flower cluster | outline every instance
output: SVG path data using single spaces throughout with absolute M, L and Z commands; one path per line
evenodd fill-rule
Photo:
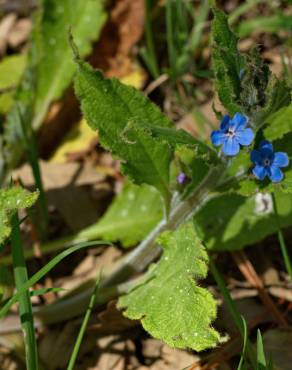
M 222 145 L 222 152 L 227 156 L 234 156 L 238 154 L 240 150 L 240 146 L 249 146 L 252 142 L 254 138 L 253 130 L 249 127 L 247 127 L 248 122 L 248 118 L 239 113 L 236 113 L 232 119 L 229 115 L 225 115 L 222 120 L 220 126 L 220 130 L 213 131 L 211 134 L 211 140 L 214 146 L 218 146 Z M 262 180 L 267 176 L 273 183 L 280 182 L 283 178 L 283 174 L 280 168 L 288 166 L 289 162 L 289 159 L 286 153 L 282 152 L 274 152 L 272 144 L 266 140 L 263 140 L 260 144 L 258 150 L 252 150 L 250 157 L 251 160 L 255 165 L 252 171 L 254 175 L 257 179 Z

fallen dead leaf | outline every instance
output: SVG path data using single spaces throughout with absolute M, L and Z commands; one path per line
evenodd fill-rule
M 105 176 L 97 171 L 96 170 L 93 165 L 87 162 L 81 165 L 75 162 L 65 163 L 52 163 L 40 160 L 40 166 L 44 188 L 47 192 L 49 190 L 63 188 L 69 185 L 80 186 L 95 184 L 101 182 L 105 179 Z M 13 178 L 20 178 L 25 186 L 30 187 L 34 185 L 34 179 L 29 165 L 27 163 L 13 172 Z
M 30 19 L 26 18 L 17 21 L 13 26 L 10 32 L 9 33 L 7 40 L 8 44 L 13 48 L 16 48 L 26 41 L 27 41 L 29 35 L 32 27 L 32 23 Z
M 1 20 L 0 25 L 0 55 L 2 56 L 5 54 L 7 46 L 9 34 L 15 24 L 17 17 L 15 13 L 10 13 Z
M 108 21 L 103 30 L 100 41 L 94 51 L 93 55 L 90 59 L 95 66 L 104 70 L 107 76 L 112 77 L 124 77 L 134 70 L 132 61 L 134 52 L 133 47 L 140 39 L 144 31 L 144 0 L 138 0 L 135 1 L 129 0 L 120 1 L 116 0 L 110 13 Z

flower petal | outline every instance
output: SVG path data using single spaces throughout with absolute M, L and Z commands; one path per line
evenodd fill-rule
M 245 116 L 237 112 L 234 116 L 231 121 L 235 128 L 235 130 L 242 129 L 244 129 L 248 121 L 248 118 Z
M 264 140 L 262 141 L 261 142 L 259 146 L 259 149 L 260 151 L 265 150 L 273 152 L 273 147 L 272 143 L 268 142 L 270 141 Z
M 233 156 L 239 153 L 240 148 L 239 144 L 235 138 L 228 137 L 224 142 L 222 149 L 224 154 L 228 156 Z
M 223 144 L 227 139 L 227 138 L 224 132 L 220 130 L 216 131 L 213 131 L 211 134 L 211 141 L 213 145 L 217 146 Z
M 280 182 L 283 178 L 283 174 L 279 167 L 274 164 L 270 166 L 268 171 L 268 175 L 271 181 L 275 183 L 278 182 Z
M 245 146 L 250 145 L 254 138 L 254 134 L 252 129 L 251 128 L 247 128 L 243 130 L 238 130 L 235 135 L 240 145 L 241 145 Z
M 284 167 L 288 166 L 289 162 L 289 159 L 287 153 L 283 152 L 276 152 L 275 154 L 274 152 L 274 157 L 273 164 L 279 167 Z
M 252 150 L 250 156 L 250 160 L 254 163 L 260 165 L 261 165 L 262 161 L 262 157 L 260 152 L 256 150 Z
M 252 171 L 256 178 L 260 179 L 258 180 L 263 180 L 267 174 L 266 168 L 265 167 L 260 165 L 256 165 L 253 169 Z
M 225 115 L 221 121 L 220 125 L 220 129 L 223 130 L 227 130 L 229 125 L 230 117 L 228 114 L 226 115 Z

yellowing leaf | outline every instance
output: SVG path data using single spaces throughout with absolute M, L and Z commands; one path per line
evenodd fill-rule
M 125 84 L 128 85 L 132 86 L 139 90 L 143 88 L 145 81 L 146 78 L 144 70 L 139 66 L 140 65 L 135 64 L 132 71 L 126 76 L 121 78 L 120 81 Z
M 68 154 L 81 151 L 89 147 L 92 141 L 96 139 L 97 137 L 96 133 L 90 128 L 83 118 L 68 134 L 53 155 L 50 160 L 50 162 L 57 163 L 63 163 L 67 162 L 68 158 Z

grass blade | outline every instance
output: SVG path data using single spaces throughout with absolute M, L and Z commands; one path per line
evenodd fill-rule
M 292 266 L 290 257 L 288 251 L 283 234 L 280 225 L 279 215 L 277 205 L 276 198 L 273 192 L 272 195 L 274 211 L 276 219 L 277 226 L 278 232 L 277 230 L 278 238 L 279 242 L 284 262 L 285 266 L 290 278 L 290 279 L 292 283 Z
M 42 179 L 41 172 L 38 159 L 38 152 L 33 130 L 30 125 L 26 125 L 22 115 L 20 106 L 16 105 L 20 123 L 21 125 L 23 142 L 29 164 L 30 164 L 35 182 L 35 186 L 39 191 L 39 198 L 37 204 L 40 217 L 33 217 L 33 213 L 32 216 L 33 220 L 39 232 L 40 236 L 44 241 L 46 238 L 47 228 L 49 221 L 49 217 L 46 197 L 43 185 Z
M 11 236 L 11 242 L 13 261 L 13 267 L 16 287 L 19 297 L 18 296 L 19 304 L 19 314 L 24 337 L 27 370 L 38 370 L 38 363 L 37 346 L 35 336 L 35 332 L 33 320 L 32 309 L 28 288 L 23 288 L 24 285 L 27 284 L 28 278 L 23 252 L 20 232 L 17 212 L 11 219 L 13 230 Z
M 257 370 L 265 370 L 266 368 L 266 362 L 264 350 L 263 342 L 260 330 L 258 328 L 257 335 Z
M 81 325 L 80 330 L 75 343 L 70 359 L 67 369 L 68 370 L 73 370 L 75 365 L 82 341 L 84 337 L 91 313 L 95 305 L 96 301 L 96 297 L 100 280 L 100 276 L 98 275 L 97 277 L 95 286 L 92 294 L 90 298 L 89 304 L 83 320 Z
M 43 267 L 28 280 L 22 284 L 19 288 L 17 292 L 4 306 L 0 311 L 0 318 L 4 317 L 9 310 L 12 305 L 20 299 L 21 294 L 22 294 L 35 284 L 42 278 L 60 262 L 66 257 L 75 252 L 83 248 L 85 248 L 99 244 L 112 245 L 112 243 L 105 241 L 94 241 L 90 242 L 87 242 L 79 244 L 67 249 L 56 256 Z
M 209 255 L 209 264 L 211 272 L 224 298 L 224 300 L 233 319 L 242 337 L 245 338 L 244 325 L 240 314 L 237 307 L 230 294 L 221 275 L 221 274 L 217 268 L 212 256 Z M 246 351 L 250 362 L 255 369 L 256 361 L 255 356 L 248 338 L 246 338 Z
M 151 17 L 151 11 L 153 6 L 151 0 L 145 0 L 145 36 L 147 48 L 147 53 L 146 50 L 141 50 L 145 60 L 146 61 L 148 62 L 148 69 L 149 67 L 151 73 L 155 79 L 159 77 L 160 74 L 158 65 L 157 60 L 155 47 L 153 33 L 153 27 Z
M 245 355 L 246 357 L 246 352 L 248 340 L 247 326 L 245 321 L 243 317 L 241 317 L 242 321 L 243 331 L 243 347 L 241 357 L 237 370 L 243 370 Z

